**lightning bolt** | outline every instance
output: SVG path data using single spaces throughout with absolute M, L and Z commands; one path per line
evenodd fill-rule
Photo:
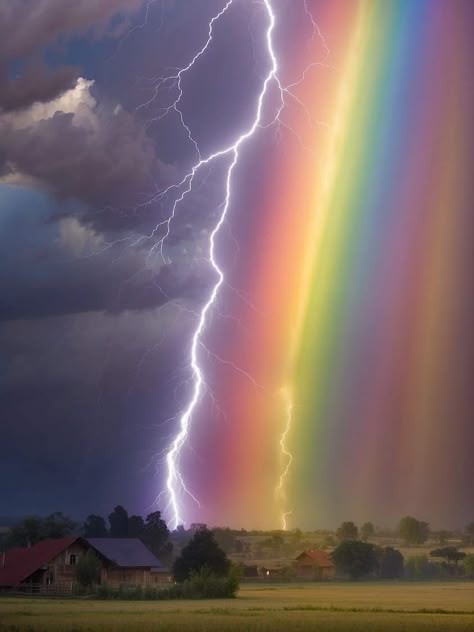
M 275 496 L 282 506 L 286 498 L 286 482 L 293 460 L 293 456 L 288 447 L 288 436 L 291 430 L 293 419 L 293 402 L 291 390 L 287 385 L 280 390 L 284 401 L 285 411 L 285 423 L 284 428 L 279 440 L 279 445 L 281 457 L 283 464 L 278 483 L 275 489 Z M 282 529 L 287 531 L 287 517 L 293 512 L 282 509 L 281 517 L 280 517 Z
M 192 338 L 190 360 L 194 383 L 189 403 L 180 416 L 177 433 L 170 445 L 166 457 L 167 474 L 166 485 L 169 502 L 170 525 L 173 530 L 184 521 L 179 502 L 180 491 L 192 495 L 185 484 L 179 468 L 179 459 L 182 449 L 188 438 L 191 420 L 205 385 L 203 373 L 199 363 L 199 349 L 203 347 L 201 339 L 206 326 L 208 315 L 224 282 L 224 274 L 216 259 L 216 239 L 229 210 L 232 194 L 232 177 L 239 160 L 239 153 L 243 144 L 254 135 L 261 123 L 264 103 L 271 82 L 275 79 L 278 68 L 276 56 L 273 48 L 272 35 L 275 25 L 275 17 L 270 0 L 262 0 L 269 22 L 265 33 L 266 47 L 270 61 L 270 68 L 263 82 L 257 100 L 253 121 L 231 144 L 203 158 L 179 107 L 182 94 L 181 81 L 184 74 L 190 70 L 211 44 L 214 25 L 232 5 L 234 0 L 228 0 L 224 7 L 209 23 L 208 37 L 204 45 L 186 66 L 178 70 L 175 74 L 160 80 L 156 86 L 153 98 L 157 96 L 159 88 L 167 83 L 177 85 L 178 96 L 164 111 L 160 117 L 174 110 L 178 115 L 180 120 L 196 150 L 198 160 L 178 185 L 171 186 L 182 191 L 173 204 L 170 215 L 166 221 L 157 226 L 150 237 L 163 225 L 167 226 L 165 233 L 158 243 L 163 257 L 163 245 L 170 233 L 170 228 L 178 206 L 191 191 L 196 173 L 203 167 L 221 158 L 228 157 L 229 161 L 225 177 L 225 197 L 216 223 L 210 234 L 209 241 L 209 262 L 216 275 L 216 281 L 200 313 L 197 326 Z M 159 195 L 169 194 L 170 187 Z
M 214 27 L 233 5 L 235 0 L 227 0 L 222 9 L 209 21 L 207 38 L 202 47 L 184 67 L 172 69 L 172 74 L 157 79 L 151 98 L 137 109 L 147 108 L 157 100 L 162 90 L 169 92 L 174 88 L 177 92 L 169 104 L 159 109 L 159 114 L 152 120 L 160 120 L 170 114 L 176 114 L 195 152 L 197 160 L 180 181 L 159 192 L 140 206 L 146 206 L 163 199 L 172 194 L 176 194 L 167 218 L 156 225 L 149 235 L 142 235 L 135 240 L 132 246 L 136 246 L 144 240 L 152 240 L 163 230 L 163 235 L 154 242 L 148 253 L 149 258 L 156 251 L 160 252 L 161 258 L 166 261 L 164 248 L 180 205 L 191 192 L 197 175 L 205 167 L 211 168 L 217 161 L 227 160 L 224 179 L 225 187 L 224 200 L 218 208 L 216 223 L 210 233 L 208 260 L 216 279 L 205 302 L 197 316 L 197 325 L 192 337 L 189 364 L 193 383 L 189 401 L 177 420 L 178 430 L 165 451 L 166 477 L 166 487 L 157 498 L 167 495 L 168 501 L 165 510 L 171 529 L 185 523 L 180 500 L 183 493 L 188 495 L 200 506 L 199 501 L 187 487 L 179 467 L 181 452 L 188 442 L 193 415 L 203 393 L 208 391 L 200 361 L 200 351 L 210 353 L 202 340 L 210 312 L 214 306 L 220 290 L 225 281 L 224 273 L 216 258 L 216 240 L 231 206 L 233 174 L 238 164 L 242 146 L 260 130 L 266 129 L 276 124 L 278 130 L 282 127 L 292 133 L 301 141 L 297 133 L 280 117 L 289 98 L 305 111 L 311 123 L 311 117 L 305 106 L 293 91 L 305 78 L 308 71 L 315 66 L 325 66 L 325 62 L 314 62 L 307 67 L 299 80 L 287 85 L 283 84 L 278 75 L 278 64 L 273 42 L 276 19 L 271 0 L 261 0 L 260 4 L 264 10 L 266 19 L 264 39 L 269 66 L 266 76 L 262 80 L 260 92 L 256 98 L 253 120 L 230 143 L 204 158 L 180 107 L 180 103 L 183 96 L 182 81 L 185 74 L 191 71 L 198 60 L 206 53 L 213 40 Z M 284 485 L 293 458 L 287 447 L 287 438 L 292 422 L 292 403 L 289 389 L 285 389 L 287 419 L 285 429 L 280 440 L 281 452 L 286 461 L 277 489 L 279 497 L 284 499 Z M 279 94 L 279 103 L 276 108 L 276 112 L 269 122 L 263 121 L 263 112 L 271 85 L 275 86 Z M 312 22 L 314 30 L 322 40 L 323 38 L 305 2 L 304 7 Z M 224 361 L 253 381 L 258 386 L 248 373 L 228 361 Z M 283 512 L 281 517 L 283 528 L 287 528 L 286 517 L 290 512 Z M 222 361 L 216 354 L 210 354 L 216 359 Z

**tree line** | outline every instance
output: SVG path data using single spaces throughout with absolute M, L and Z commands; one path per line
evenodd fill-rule
M 432 531 L 428 523 L 417 519 L 411 516 L 405 516 L 400 521 L 396 529 L 395 533 L 407 546 L 424 544 L 430 537 L 437 540 L 439 544 L 446 544 L 454 534 L 448 530 Z M 376 529 L 372 522 L 365 522 L 359 529 L 355 523 L 351 521 L 347 521 L 342 523 L 336 531 L 336 536 L 339 542 L 347 540 L 359 540 L 366 541 L 370 538 L 376 536 Z M 467 546 L 474 545 L 474 521 L 465 526 L 464 532 L 460 534 L 463 544 Z
M 27 517 L 17 524 L 9 529 L 0 542 L 0 550 L 8 550 L 15 547 L 28 547 L 46 539 L 58 539 L 74 534 L 81 535 L 86 538 L 138 538 L 165 564 L 171 560 L 173 546 L 168 528 L 159 511 L 152 512 L 144 518 L 138 515 L 129 515 L 126 509 L 121 505 L 117 505 L 108 516 L 108 522 L 100 515 L 90 514 L 82 524 L 75 521 L 61 512 L 55 512 L 45 517 L 33 516 Z

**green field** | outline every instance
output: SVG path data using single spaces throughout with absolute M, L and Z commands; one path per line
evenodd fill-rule
M 378 631 L 435 632 L 439 631 L 474 632 L 474 583 L 334 583 L 328 584 L 244 585 L 235 600 L 145 602 L 78 600 L 61 600 L 34 598 L 0 598 L 0 630 L 42 632 L 116 631 L 145 632 L 155 630 L 165 632 L 219 632 L 223 631 L 276 632 L 342 631 L 373 632 Z

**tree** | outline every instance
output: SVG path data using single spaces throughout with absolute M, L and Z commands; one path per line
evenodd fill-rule
M 373 537 L 375 533 L 375 529 L 373 523 L 369 521 L 363 524 L 360 530 L 360 534 L 363 541 L 367 541 L 369 537 Z
M 20 547 L 29 547 L 44 539 L 43 528 L 43 519 L 37 516 L 29 516 L 24 519 L 18 524 L 11 528 L 8 533 L 7 540 L 7 548 Z
M 84 555 L 80 555 L 75 566 L 75 575 L 76 579 L 80 585 L 86 588 L 91 587 L 96 582 L 99 570 L 99 561 L 93 551 L 89 550 Z
M 437 566 L 429 561 L 426 555 L 419 555 L 417 556 L 413 556 L 407 559 L 405 563 L 405 576 L 410 579 L 421 579 L 432 578 L 436 576 L 438 571 Z
M 332 558 L 338 571 L 348 575 L 352 580 L 356 580 L 363 576 L 368 575 L 376 571 L 378 564 L 377 555 L 374 545 L 356 540 L 348 540 L 341 543 L 332 553 Z
M 157 511 L 147 515 L 141 537 L 141 539 L 144 543 L 160 560 L 167 559 L 171 556 L 172 548 L 172 543 L 168 542 L 170 533 L 165 521 L 161 517 L 161 512 Z
M 83 531 L 84 537 L 89 538 L 98 538 L 107 537 L 108 533 L 104 517 L 98 515 L 90 514 L 86 519 L 83 525 Z
M 429 527 L 428 523 L 421 521 L 409 516 L 402 518 L 399 524 L 398 530 L 401 538 L 408 544 L 423 544 L 428 539 L 429 533 Z
M 27 517 L 18 524 L 10 529 L 7 535 L 5 543 L 7 548 L 20 547 L 28 547 L 46 539 L 58 539 L 66 536 L 73 532 L 76 527 L 76 523 L 68 517 L 60 512 L 55 512 L 44 518 L 33 516 Z
M 341 542 L 353 540 L 357 540 L 358 536 L 358 529 L 356 525 L 351 521 L 346 521 L 348 522 L 343 522 L 336 532 L 336 535 L 339 541 Z
M 468 554 L 464 559 L 463 564 L 464 570 L 466 577 L 473 579 L 474 579 L 474 554 Z
M 122 505 L 117 505 L 114 510 L 109 516 L 110 532 L 110 537 L 115 538 L 126 538 L 128 535 L 128 513 Z
M 180 556 L 175 560 L 172 570 L 175 581 L 182 582 L 190 578 L 192 573 L 198 573 L 205 567 L 209 572 L 217 576 L 225 576 L 229 573 L 230 567 L 230 562 L 225 553 L 218 545 L 215 539 L 213 532 L 205 528 L 197 530 L 189 542 L 183 549 Z
M 459 551 L 457 547 L 449 546 L 447 547 L 439 548 L 431 551 L 430 554 L 433 557 L 438 557 L 443 558 L 446 562 L 448 568 L 451 567 L 451 562 L 454 562 L 454 566 L 457 570 L 458 562 L 462 560 L 466 557 L 466 553 Z
M 78 525 L 70 518 L 66 516 L 61 512 L 55 512 L 43 519 L 42 532 L 44 539 L 59 539 L 71 534 L 75 530 Z
M 144 520 L 141 516 L 135 515 L 131 515 L 128 520 L 128 537 L 138 538 L 142 537 L 145 526 Z
M 391 547 L 386 547 L 378 550 L 378 574 L 381 579 L 392 579 L 402 577 L 404 570 L 404 559 L 401 552 Z

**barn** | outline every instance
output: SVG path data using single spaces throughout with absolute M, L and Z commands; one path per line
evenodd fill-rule
M 15 548 L 0 554 L 0 590 L 14 590 L 29 592 L 67 594 L 73 591 L 75 583 L 75 566 L 79 559 L 89 551 L 93 551 L 99 562 L 97 584 L 106 583 L 113 586 L 126 585 L 144 585 L 167 579 L 168 573 L 157 558 L 151 553 L 141 541 L 135 538 L 94 538 L 88 539 L 78 536 L 71 536 L 66 538 L 45 540 L 26 548 Z
M 296 559 L 293 565 L 297 578 L 302 579 L 324 580 L 331 579 L 335 576 L 335 567 L 330 557 L 325 551 L 319 550 L 309 550 L 301 553 Z

